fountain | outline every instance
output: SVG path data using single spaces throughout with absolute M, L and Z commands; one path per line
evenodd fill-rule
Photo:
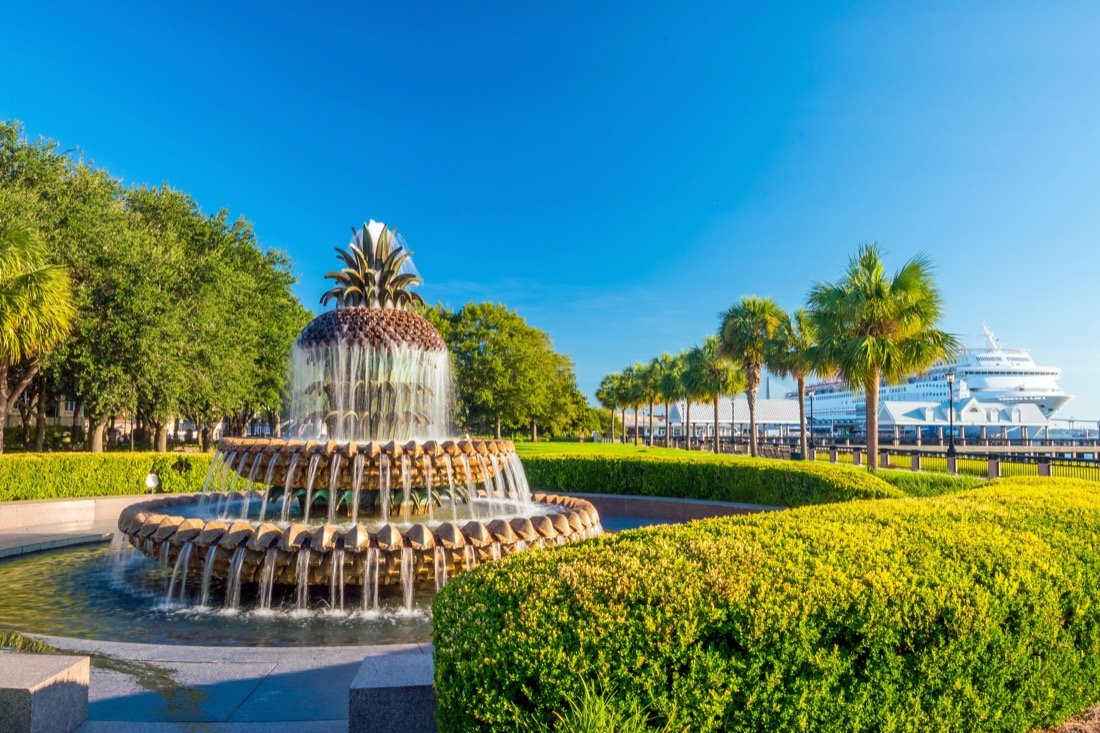
M 512 441 L 449 438 L 450 357 L 439 331 L 411 309 L 424 301 L 409 287 L 420 282 L 407 247 L 393 230 L 373 221 L 356 230 L 347 251 L 336 249 L 345 267 L 328 275 L 337 285 L 322 297 L 322 305 L 334 299 L 338 307 L 317 317 L 301 332 L 292 352 L 293 392 L 287 438 L 222 438 L 201 495 L 159 499 L 132 505 L 119 516 L 118 530 L 139 552 L 172 570 L 166 601 L 180 596 L 188 573 L 202 578 L 199 606 L 207 605 L 212 578 L 226 583 L 225 606 L 236 609 L 244 583 L 255 586 L 258 608 L 270 608 L 274 585 L 294 588 L 297 608 L 308 608 L 311 590 L 327 598 L 330 607 L 344 609 L 346 586 L 360 586 L 363 611 L 378 607 L 380 587 L 393 586 L 408 609 L 415 584 L 437 588 L 459 573 L 516 552 L 579 540 L 602 532 L 595 508 L 583 499 L 531 495 Z

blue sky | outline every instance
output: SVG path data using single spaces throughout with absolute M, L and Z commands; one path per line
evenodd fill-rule
M 28 131 L 77 148 L 127 182 L 168 183 L 190 193 L 210 212 L 224 207 L 253 221 L 263 244 L 289 251 L 301 280 L 296 292 L 315 311 L 336 246 L 345 246 L 352 226 L 371 217 L 395 225 L 414 249 L 426 299 L 458 307 L 468 300 L 502 301 L 553 336 L 557 348 L 574 356 L 581 388 L 591 396 L 602 375 L 635 361 L 689 347 L 717 328 L 718 313 L 745 294 L 769 295 L 791 310 L 801 305 L 813 280 L 835 280 L 860 241 L 876 240 L 888 250 L 892 267 L 921 251 L 935 262 L 946 305 L 945 328 L 974 343 L 985 319 L 1006 346 L 1029 347 L 1038 362 L 1063 368 L 1062 386 L 1076 397 L 1061 417 L 1100 419 L 1100 356 L 1095 298 L 1100 219 L 1100 3 L 1011 2 L 827 3 L 348 3 L 316 9 L 297 4 L 156 4 L 24 3 L 6 8 L 0 33 L 0 119 L 22 119 Z

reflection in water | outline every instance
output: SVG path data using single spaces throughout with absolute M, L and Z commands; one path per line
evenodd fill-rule
M 0 628 L 51 635 L 144 643 L 277 646 L 367 645 L 431 640 L 430 603 L 435 587 L 417 588 L 410 611 L 404 608 L 400 588 L 387 595 L 385 587 L 376 606 L 373 597 L 364 612 L 358 589 L 349 587 L 345 608 L 355 611 L 332 611 L 328 605 L 329 589 L 312 594 L 310 608 L 296 611 L 296 588 L 275 585 L 271 590 L 256 584 L 240 584 L 240 607 L 258 609 L 244 612 L 224 610 L 221 603 L 227 592 L 224 582 L 214 579 L 208 590 L 211 600 L 208 608 L 164 602 L 175 567 L 162 567 L 125 546 L 116 565 L 106 544 L 36 554 L 0 562 Z M 201 597 L 203 575 L 190 573 L 183 588 L 178 574 L 173 599 Z M 266 609 L 260 610 L 259 593 L 272 593 L 264 602 Z

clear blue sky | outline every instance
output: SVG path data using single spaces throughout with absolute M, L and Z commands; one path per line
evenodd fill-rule
M 1100 371 L 1096 287 L 1100 272 L 1100 3 L 993 2 L 803 3 L 377 3 L 318 9 L 301 4 L 117 3 L 22 3 L 6 6 L 0 30 L 0 119 L 22 119 L 28 132 L 77 148 L 127 182 L 168 183 L 192 194 L 208 213 L 223 207 L 252 220 L 264 245 L 288 250 L 301 277 L 297 293 L 314 310 L 336 247 L 346 245 L 352 225 L 373 217 L 396 226 L 413 248 L 428 301 L 497 300 L 515 308 L 575 359 L 580 385 L 590 396 L 603 375 L 634 361 L 687 348 L 716 328 L 718 313 L 744 294 L 770 295 L 791 310 L 802 304 L 812 280 L 836 280 L 859 241 L 878 240 L 896 265 L 922 250 L 936 263 L 947 309 L 945 328 L 973 342 L 985 318 L 1006 346 L 1030 347 L 1038 362 L 1063 367 L 1062 386 L 1077 397 L 1061 416 L 1100 419 Z

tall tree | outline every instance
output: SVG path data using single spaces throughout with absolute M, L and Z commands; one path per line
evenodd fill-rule
M 708 336 L 703 345 L 692 348 L 687 353 L 684 379 L 690 393 L 700 399 L 710 400 L 713 406 L 714 424 L 713 449 L 715 453 L 720 453 L 719 407 L 721 394 L 733 395 L 745 387 L 745 378 L 738 368 L 722 353 L 721 344 L 716 336 Z
M 773 339 L 786 318 L 786 314 L 773 299 L 744 295 L 738 303 L 730 308 L 721 316 L 720 335 L 720 350 L 722 355 L 738 363 L 745 378 L 745 392 L 749 409 L 750 425 L 750 454 L 757 457 L 756 397 L 761 381 L 761 372 L 769 356 Z
M 40 369 L 42 354 L 62 341 L 71 327 L 75 311 L 69 278 L 64 268 L 48 263 L 45 245 L 38 233 L 22 222 L 8 221 L 0 223 L 0 427 L 6 425 L 7 415 Z M 9 374 L 14 366 L 23 363 L 19 380 L 13 385 L 9 385 Z M 0 453 L 4 442 L 0 440 Z
M 882 381 L 895 384 L 953 355 L 958 349 L 957 338 L 938 329 L 942 313 L 942 300 L 933 279 L 931 262 L 922 253 L 910 260 L 891 277 L 886 275 L 881 250 L 876 243 L 862 244 L 850 260 L 843 277 L 835 283 L 820 282 L 810 290 L 808 306 L 809 318 L 817 334 L 818 346 L 813 350 L 815 361 L 826 369 L 840 373 L 850 387 L 864 392 L 866 407 L 866 434 L 869 470 L 877 472 L 879 388 Z
M 807 377 L 814 372 L 813 349 L 816 343 L 813 326 L 805 310 L 799 309 L 785 320 L 775 338 L 773 352 L 768 361 L 768 369 L 782 378 L 792 377 L 796 380 L 800 419 L 800 451 L 804 460 L 808 458 L 807 428 L 805 404 L 805 387 Z
M 676 359 L 667 352 L 651 361 L 651 367 L 657 374 L 657 393 L 663 404 L 666 427 L 664 443 L 666 448 L 670 446 L 671 425 L 669 421 L 670 413 L 670 405 L 672 401 L 680 399 L 682 391 L 682 383 L 680 375 L 680 365 Z
M 633 444 L 638 446 L 640 428 L 639 421 L 640 404 L 645 400 L 640 370 L 642 366 L 639 362 L 622 369 L 621 374 L 622 378 L 621 385 L 628 406 L 632 407 L 634 414 L 634 423 Z
M 569 358 L 555 352 L 549 334 L 531 326 L 514 311 L 500 304 L 484 303 L 469 303 L 455 313 L 439 305 L 426 309 L 423 313 L 440 331 L 451 352 L 454 365 L 459 418 L 472 430 L 500 435 L 504 429 L 529 429 L 536 437 L 539 424 L 559 430 L 572 430 L 577 420 L 587 419 L 587 404 L 576 388 L 574 366 Z
M 613 373 L 605 376 L 596 392 L 596 396 L 601 405 L 609 411 L 611 415 L 608 435 L 613 440 L 615 436 L 615 430 L 614 426 L 615 416 L 615 412 L 618 406 L 616 399 L 617 381 L 619 378 L 619 373 Z

